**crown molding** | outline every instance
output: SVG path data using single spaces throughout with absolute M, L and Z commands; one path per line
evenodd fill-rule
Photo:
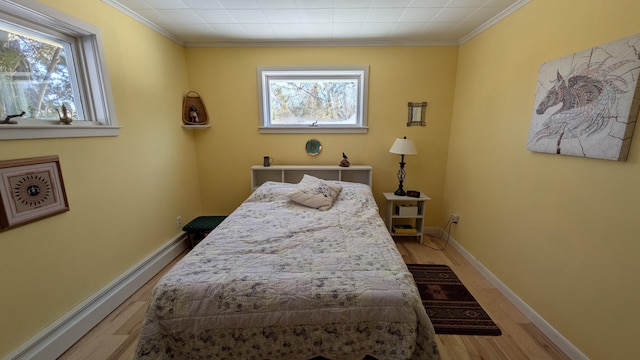
M 468 34 L 463 37 L 458 41 L 458 45 L 462 45 L 473 38 L 486 30 L 497 23 L 513 13 L 531 1 L 532 0 L 520 0 L 504 10 Z

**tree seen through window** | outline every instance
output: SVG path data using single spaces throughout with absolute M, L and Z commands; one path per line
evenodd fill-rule
M 7 115 L 18 114 L 25 111 L 24 117 L 47 120 L 58 119 L 57 110 L 64 104 L 76 120 L 77 112 L 64 44 L 59 42 L 24 34 L 14 30 L 0 25 L 0 119 L 4 119 Z
M 353 80 L 312 80 L 289 81 L 274 80 L 270 82 L 271 124 L 355 124 L 357 111 L 357 82 Z

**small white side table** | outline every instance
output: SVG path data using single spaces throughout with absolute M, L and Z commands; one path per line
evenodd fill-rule
M 423 239 L 423 232 L 425 208 L 425 202 L 432 199 L 429 197 L 422 194 L 418 197 L 398 196 L 391 192 L 384 192 L 383 194 L 386 200 L 386 223 L 388 230 L 393 237 L 417 237 L 422 245 Z M 398 219 L 414 219 L 414 226 L 417 232 L 412 234 L 396 233 L 393 230 L 393 225 L 396 224 Z M 413 215 L 399 214 L 395 206 L 407 205 L 405 204 L 415 205 L 417 208 L 417 214 Z

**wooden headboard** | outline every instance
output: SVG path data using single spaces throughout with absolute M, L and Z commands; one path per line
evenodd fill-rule
M 298 183 L 302 178 L 304 174 L 306 174 L 327 180 L 336 180 L 367 184 L 367 185 L 372 186 L 372 167 L 364 165 L 345 167 L 326 165 L 275 165 L 267 167 L 260 165 L 255 165 L 251 167 L 251 183 L 252 191 L 262 184 L 267 181 L 271 181 L 291 183 Z

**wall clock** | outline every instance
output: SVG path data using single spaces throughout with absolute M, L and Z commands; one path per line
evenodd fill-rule
M 314 139 L 309 139 L 311 140 L 308 140 L 305 147 L 308 154 L 312 156 L 316 156 L 317 155 L 321 152 L 322 148 L 321 144 L 318 140 Z

